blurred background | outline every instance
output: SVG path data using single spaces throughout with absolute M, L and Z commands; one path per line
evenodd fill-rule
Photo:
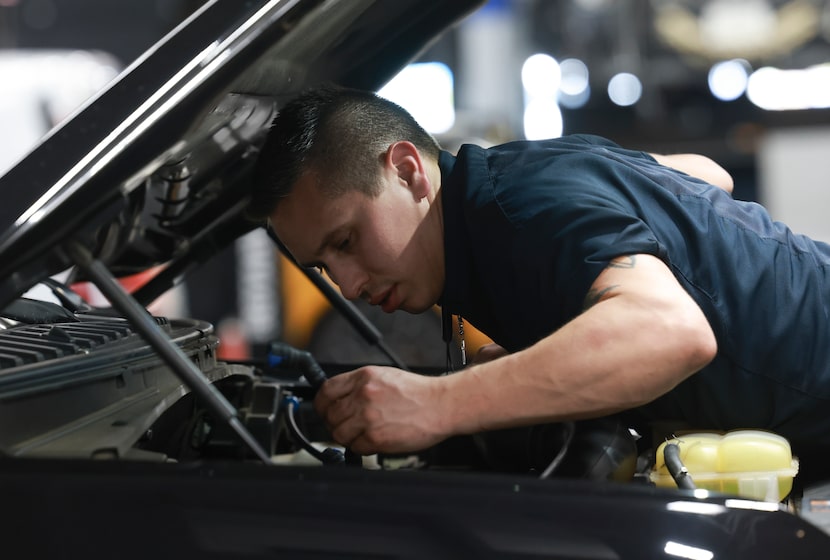
M 451 151 L 464 142 L 491 144 L 519 138 L 541 138 L 573 133 L 599 133 L 627 147 L 663 153 L 697 152 L 719 161 L 735 177 L 735 198 L 761 202 L 796 231 L 830 241 L 830 117 L 830 0 L 492 0 L 439 40 L 379 92 L 409 109 Z M 203 3 L 199 0 L 0 0 L 0 175 L 44 136 Z M 269 241 L 255 231 L 158 304 L 165 314 L 196 316 L 217 325 L 227 357 L 248 356 L 268 340 L 278 338 L 323 352 L 339 344 L 341 354 L 328 357 L 365 362 L 366 354 L 343 356 L 354 344 L 317 291 L 275 253 Z M 374 316 L 388 337 L 422 337 L 421 329 L 434 333 L 436 316 L 422 326 L 394 316 Z M 409 361 L 445 361 L 439 335 L 424 346 L 441 351 L 437 355 L 421 356 L 416 348 L 407 349 Z M 486 341 L 472 330 L 472 348 Z

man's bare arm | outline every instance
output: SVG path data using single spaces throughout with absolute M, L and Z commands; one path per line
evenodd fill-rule
M 651 255 L 634 255 L 615 260 L 596 280 L 586 300 L 586 310 L 574 320 L 528 349 L 444 378 L 447 385 L 443 397 L 447 402 L 442 413 L 448 415 L 450 430 L 459 434 L 534 423 L 600 416 L 642 405 L 667 392 L 711 361 L 718 350 L 715 337 L 702 311 L 680 285 L 663 262 Z
M 329 379 L 318 394 L 314 403 L 332 431 L 335 440 L 361 453 L 417 451 L 451 436 L 514 426 L 600 416 L 642 405 L 663 394 L 706 365 L 718 351 L 714 335 L 702 311 L 679 284 L 664 263 L 651 255 L 635 255 L 616 259 L 597 277 L 585 302 L 585 311 L 565 326 L 527 349 L 441 377 L 422 376 L 387 367 L 369 366 Z
M 650 155 L 660 164 L 683 172 L 689 175 L 703 180 L 722 189 L 731 194 L 734 187 L 734 181 L 730 174 L 722 167 L 708 157 L 696 154 L 682 154 L 664 155 L 651 153 Z

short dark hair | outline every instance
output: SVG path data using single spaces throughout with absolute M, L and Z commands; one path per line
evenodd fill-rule
M 328 85 L 305 91 L 281 108 L 273 123 L 259 155 L 254 173 L 252 197 L 247 214 L 254 219 L 264 219 L 275 210 L 281 199 L 289 195 L 295 183 L 305 171 L 314 170 L 318 175 L 325 193 L 336 196 L 350 190 L 359 190 L 371 196 L 379 194 L 379 172 L 382 155 L 392 143 L 404 140 L 411 142 L 428 157 L 438 160 L 440 147 L 436 140 L 418 124 L 408 112 L 398 105 L 371 92 Z

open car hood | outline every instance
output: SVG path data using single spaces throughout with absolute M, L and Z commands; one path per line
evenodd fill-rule
M 433 38 L 484 2 L 480 0 L 431 1 L 413 0 L 276 0 L 266 1 L 210 0 L 126 70 L 104 91 L 46 137 L 31 153 L 0 178 L 0 297 L 1 308 L 39 281 L 71 266 L 67 245 L 83 246 L 117 276 L 138 272 L 158 264 L 168 263 L 168 277 L 137 297 L 144 305 L 168 288 L 171 281 L 255 226 L 242 216 L 248 197 L 251 170 L 260 144 L 281 104 L 307 87 L 326 82 L 367 89 L 378 89 L 421 51 Z

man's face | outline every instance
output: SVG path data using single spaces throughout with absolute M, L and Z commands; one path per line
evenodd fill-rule
M 281 202 L 271 217 L 274 230 L 295 258 L 303 265 L 323 267 L 347 299 L 363 298 L 387 312 L 399 309 L 414 313 L 422 312 L 436 303 L 442 292 L 444 277 L 443 239 L 437 207 L 430 213 L 433 197 L 421 196 L 405 181 L 390 172 L 381 176 L 382 193 L 374 198 L 353 189 L 334 198 L 322 195 L 314 174 L 304 174 L 296 184 L 291 194 Z

